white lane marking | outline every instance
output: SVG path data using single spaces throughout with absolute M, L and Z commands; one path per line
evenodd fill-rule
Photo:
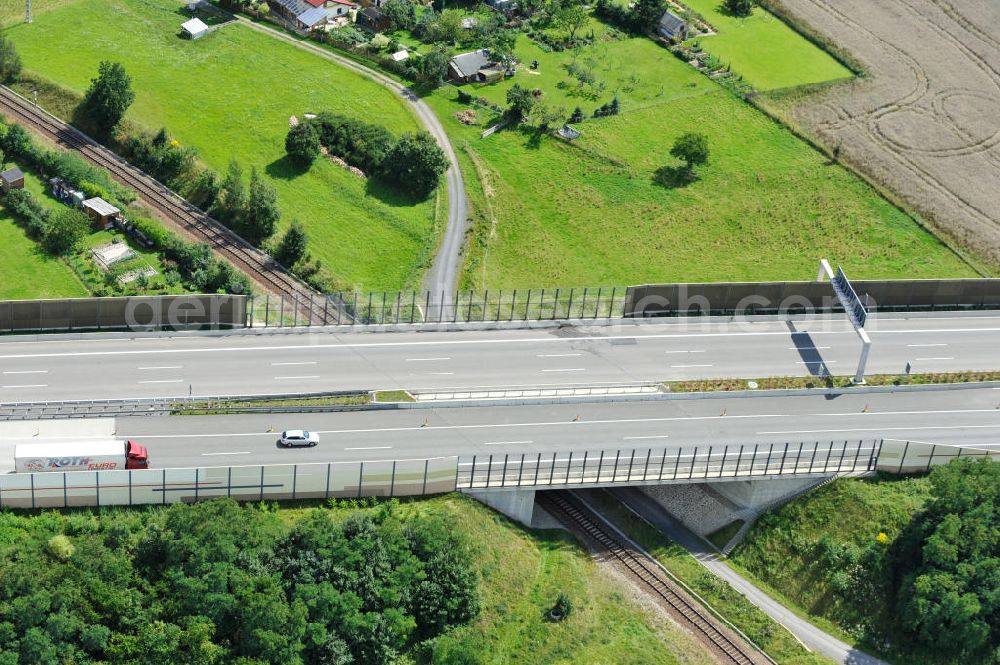
M 665 439 L 670 437 L 667 435 L 649 435 L 647 436 L 629 436 L 623 437 L 623 440 L 636 440 L 659 439 Z
M 200 455 L 205 456 L 230 455 L 236 455 L 251 454 L 250 451 L 240 451 L 238 452 L 223 452 L 203 453 Z
M 358 450 L 376 450 L 391 449 L 393 446 L 375 446 L 371 447 L 350 447 L 344 448 L 345 451 Z
M 540 358 L 546 358 L 553 357 L 551 358 L 560 357 L 577 357 L 582 355 L 582 353 L 564 353 L 560 354 L 535 354 Z
M 789 350 L 803 351 L 806 350 L 827 350 L 833 348 L 830 346 L 805 346 L 801 347 L 788 347 Z
M 927 343 L 925 344 L 907 344 L 907 347 L 919 348 L 930 347 L 943 347 L 949 345 L 945 343 Z
M 404 360 L 407 362 L 413 362 L 436 361 L 447 361 L 451 360 L 451 357 L 429 357 L 427 358 L 408 358 Z
M 531 444 L 534 442 L 531 440 L 523 440 L 521 441 L 509 441 L 489 442 L 485 442 L 481 445 L 491 446 L 498 445 L 514 445 Z
M 579 372 L 586 371 L 586 368 L 558 368 L 554 369 L 542 369 L 541 372 Z
M 23 370 L 21 371 L 3 371 L 2 373 L 6 375 L 14 375 L 33 374 L 37 374 L 48 373 L 48 370 Z
M 694 368 L 709 367 L 714 366 L 710 364 L 683 364 L 681 365 L 671 365 L 670 368 Z
M 796 361 L 796 364 L 812 365 L 815 364 L 833 364 L 839 361 L 831 360 L 828 361 L 820 360 L 817 361 Z
M 301 362 L 272 362 L 270 366 L 291 366 L 310 365 L 314 365 L 318 363 L 315 361 L 305 361 Z
M 176 369 L 180 369 L 184 367 L 180 365 L 174 366 L 156 366 L 138 367 L 137 370 L 157 370 Z
M 429 374 L 434 375 L 454 375 L 454 372 L 432 372 Z
M 865 432 L 876 431 L 880 432 L 887 431 L 911 431 L 934 430 L 969 429 L 993 429 L 998 428 L 998 425 L 952 425 L 948 426 L 924 426 L 902 427 L 883 427 L 839 429 L 800 430 L 784 431 L 764 431 L 755 433 L 761 435 L 768 434 L 798 434 L 831 433 Z
M 708 350 L 669 350 L 664 352 L 666 354 L 676 354 L 697 353 L 704 353 Z
M 47 387 L 49 384 L 24 384 L 22 385 L 4 385 L 0 386 L 0 388 L 11 389 L 26 388 L 30 388 Z
M 320 378 L 319 375 L 307 375 L 305 376 L 279 376 L 273 377 L 277 380 L 289 380 L 312 379 L 316 379 Z
M 147 384 L 170 383 L 179 383 L 183 382 L 183 379 L 173 379 L 169 380 L 146 380 L 136 382 L 142 384 Z
M 695 333 L 667 333 L 648 335 L 592 335 L 577 337 L 542 337 L 536 338 L 439 340 L 419 341 L 288 345 L 233 347 L 208 347 L 184 349 L 159 349 L 37 353 L 0 355 L 0 359 L 132 355 L 154 355 L 163 354 L 247 352 L 298 350 L 377 348 L 381 347 L 486 345 L 493 344 L 502 345 L 540 343 L 574 343 L 584 340 L 603 342 L 626 340 L 636 340 L 748 337 L 782 336 L 787 338 L 791 333 L 787 331 L 778 331 Z M 872 337 L 896 334 L 910 335 L 921 334 L 999 333 L 1000 328 L 987 328 L 921 329 L 873 330 L 868 332 Z M 809 335 L 855 335 L 853 329 L 840 331 L 809 331 Z
M 952 357 L 925 357 L 921 358 L 916 358 L 915 361 L 949 361 L 955 359 Z

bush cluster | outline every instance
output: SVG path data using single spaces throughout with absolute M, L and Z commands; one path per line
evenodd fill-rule
M 289 529 L 268 505 L 242 507 L 227 498 L 204 503 L 143 511 L 112 510 L 30 515 L 0 514 L 0 663 L 150 664 L 178 663 L 258 665 L 271 664 L 390 665 L 413 647 L 473 618 L 478 612 L 477 584 L 466 545 L 440 517 L 412 518 L 403 523 L 392 503 L 337 519 L 330 511 L 317 508 Z
M 305 121 L 290 129 L 285 143 L 291 157 L 307 164 L 315 147 L 312 136 L 333 155 L 338 156 L 350 165 L 362 170 L 369 177 L 375 177 L 416 198 L 425 198 L 437 187 L 440 177 L 448 169 L 448 162 L 442 150 L 428 133 L 404 134 L 398 138 L 384 127 L 329 112 L 322 112 L 317 117 Z

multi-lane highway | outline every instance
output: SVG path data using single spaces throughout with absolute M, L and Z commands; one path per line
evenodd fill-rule
M 203 336 L 183 335 L 153 338 L 29 341 L 7 338 L 0 342 L 0 402 L 194 395 L 282 393 L 345 389 L 417 389 L 570 385 L 717 377 L 756 377 L 818 374 L 853 374 L 859 352 L 858 338 L 840 316 L 808 322 L 781 321 L 733 322 L 705 321 L 624 322 L 618 325 L 537 329 L 383 334 L 352 332 Z M 913 372 L 1000 369 L 1000 316 L 948 314 L 891 318 L 884 315 L 869 328 L 874 343 L 868 367 L 870 373 L 902 373 L 908 363 Z
M 1000 449 L 1000 391 L 989 389 L 886 394 L 709 400 L 475 408 L 461 408 L 270 415 L 145 417 L 117 418 L 116 436 L 135 439 L 148 446 L 156 467 L 226 466 L 246 464 L 397 459 L 444 456 L 657 448 L 675 449 L 680 446 L 830 441 L 888 438 Z M 314 449 L 281 449 L 276 444 L 277 433 L 286 428 L 304 428 L 321 433 L 321 444 Z M 0 430 L 0 450 L 10 449 L 17 439 Z M 0 462 L 12 457 L 7 450 Z

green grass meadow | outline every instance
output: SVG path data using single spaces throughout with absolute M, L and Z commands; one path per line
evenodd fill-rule
M 764 91 L 850 78 L 853 74 L 845 66 L 807 40 L 782 21 L 761 7 L 755 6 L 750 16 L 745 18 L 734 17 L 720 11 L 721 0 L 684 0 L 689 7 L 699 13 L 717 30 L 717 34 L 694 38 L 690 42 L 696 42 L 705 50 L 732 66 L 734 70 L 758 90 Z
M 600 572 L 591 558 L 571 536 L 559 530 L 526 530 L 506 518 L 468 498 L 457 495 L 450 496 L 404 504 L 403 508 L 418 511 L 445 511 L 459 530 L 470 536 L 476 563 L 482 579 L 482 611 L 477 620 L 438 639 L 438 649 L 445 655 L 452 645 L 464 644 L 481 655 L 483 665 L 582 665 L 709 665 L 714 661 L 679 628 L 640 609 L 618 582 Z M 555 624 L 545 616 L 560 591 L 569 595 L 573 608 L 568 618 Z M 440 665 L 452 662 L 445 658 L 434 658 L 430 662 Z
M 0 204 L 0 284 L 0 300 L 60 298 L 65 297 L 84 297 L 90 294 L 63 259 L 48 256 L 35 241 L 28 238 L 23 228 L 17 224 Z M 47 205 L 55 201 L 47 195 L 44 184 L 32 174 L 25 173 L 25 188 Z
M 255 165 L 277 188 L 283 226 L 299 219 L 311 236 L 311 250 L 343 285 L 393 289 L 417 283 L 435 239 L 435 216 L 442 207 L 444 192 L 426 201 L 409 201 L 359 178 L 321 158 L 304 174 L 285 160 L 284 139 L 292 115 L 329 110 L 383 125 L 397 133 L 419 129 L 414 117 L 397 96 L 373 82 L 301 50 L 240 25 L 231 25 L 194 42 L 176 36 L 182 21 L 181 4 L 170 0 L 122 0 L 111 4 L 97 0 L 48 0 L 37 5 L 33 25 L 14 24 L 6 31 L 16 44 L 27 70 L 82 95 L 102 59 L 121 61 L 131 76 L 137 99 L 125 118 L 148 128 L 165 127 L 183 143 L 197 147 L 202 161 L 222 173 L 233 156 L 248 170 Z
M 684 281 L 811 279 L 818 259 L 826 256 L 865 278 L 973 276 L 975 271 L 941 242 L 848 171 L 833 163 L 782 127 L 647 39 L 623 39 L 561 53 L 546 53 L 522 36 L 517 49 L 521 62 L 541 61 L 538 76 L 520 69 L 514 80 L 487 86 L 464 86 L 463 90 L 499 103 L 512 83 L 543 89 L 543 102 L 570 110 L 579 104 L 587 115 L 617 92 L 623 112 L 616 117 L 587 120 L 577 126 L 584 135 L 572 144 L 525 130 L 503 130 L 483 140 L 478 136 L 495 118 L 488 109 L 476 110 L 480 125 L 465 126 L 454 115 L 468 107 L 458 103 L 454 88 L 444 88 L 428 98 L 455 143 L 467 174 L 475 173 L 488 184 L 466 185 L 472 201 L 474 232 L 467 251 L 463 286 L 482 289 Z M 690 130 L 708 135 L 711 155 L 694 182 L 670 188 L 654 181 L 658 169 L 680 164 L 668 154 L 674 138 Z M 561 64 L 574 60 L 590 63 L 596 78 L 606 81 L 606 91 L 596 101 L 580 95 L 574 83 L 561 89 L 556 84 L 571 79 Z

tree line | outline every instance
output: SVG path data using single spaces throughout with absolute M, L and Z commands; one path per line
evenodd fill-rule
M 242 665 L 389 665 L 413 648 L 475 617 L 479 609 L 477 582 L 466 543 L 443 517 L 402 517 L 394 502 L 355 512 L 313 509 L 289 528 L 268 504 L 241 506 L 226 498 L 208 502 L 142 510 L 119 509 L 28 515 L 0 512 L 0 665 L 64 663 Z
M 369 177 L 374 177 L 417 199 L 425 199 L 436 188 L 449 163 L 443 151 L 428 132 L 406 133 L 397 138 L 387 128 L 329 112 L 323 112 L 290 128 L 286 138 L 286 150 L 293 161 L 308 168 L 319 155 L 322 148 L 362 171 Z

